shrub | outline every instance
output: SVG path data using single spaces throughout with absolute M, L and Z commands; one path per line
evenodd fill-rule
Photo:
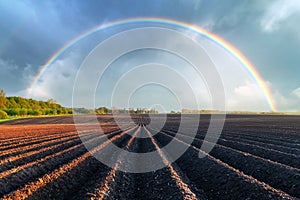
M 34 115 L 34 110 L 30 109 L 28 111 L 27 109 L 27 114 L 30 115 Z
M 45 115 L 49 115 L 50 114 L 50 110 L 45 110 Z
M 19 114 L 23 116 L 23 115 L 27 115 L 27 110 L 25 109 L 20 109 L 19 112 Z
M 0 110 L 0 119 L 4 119 L 9 117 L 8 116 L 6 112 L 2 110 Z
M 42 115 L 42 111 L 38 110 L 34 110 L 34 115 L 38 116 L 41 115 Z
M 37 116 L 42 114 L 42 111 L 38 110 L 31 110 L 31 109 L 27 111 L 28 116 L 29 115 L 33 115 Z
M 5 112 L 10 116 L 15 116 L 19 114 L 17 110 L 13 109 L 6 109 Z

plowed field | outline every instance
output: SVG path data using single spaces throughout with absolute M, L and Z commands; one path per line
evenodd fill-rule
M 191 145 L 185 142 L 191 137 L 188 131 L 184 132 L 177 132 L 180 122 L 180 115 L 169 115 L 163 129 L 154 134 L 156 130 L 147 125 L 151 122 L 146 116 L 136 115 L 132 117 L 136 123 L 128 124 L 126 130 L 121 130 L 115 122 L 111 115 L 102 115 L 97 118 L 104 133 L 99 133 L 98 128 L 90 124 L 88 116 L 81 116 L 87 118 L 79 132 L 75 128 L 72 116 L 23 119 L 0 123 L 0 198 L 5 199 L 150 199 L 295 199 L 300 198 L 300 116 L 234 115 L 228 115 L 225 124 L 222 134 L 212 151 L 208 154 L 200 150 L 204 140 L 210 119 L 210 115 L 202 115 L 197 134 Z M 139 165 L 139 161 L 129 162 L 124 154 L 112 155 L 118 158 L 116 163 L 110 168 L 91 155 L 101 151 L 111 142 L 127 151 L 141 153 L 155 151 L 166 167 L 155 171 L 144 173 L 127 173 L 119 170 L 120 164 Z M 169 162 L 171 153 L 160 149 L 172 141 L 188 147 L 184 154 L 174 162 Z M 82 139 L 89 145 L 91 151 L 87 151 Z M 149 138 L 140 138 L 139 134 L 145 134 Z M 207 156 L 199 159 L 199 152 Z M 194 120 L 194 116 L 190 114 L 190 120 Z

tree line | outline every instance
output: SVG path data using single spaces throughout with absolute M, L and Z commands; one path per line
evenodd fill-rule
M 41 101 L 15 96 L 6 97 L 6 92 L 2 89 L 0 89 L 0 119 L 7 118 L 10 116 L 29 116 L 50 115 L 73 114 L 73 113 L 78 114 L 104 114 L 119 113 L 142 114 L 158 114 L 158 111 L 154 109 L 142 108 L 137 108 L 121 109 L 113 107 L 114 108 L 100 107 L 96 109 L 76 108 L 72 108 L 74 109 L 64 107 L 59 104 L 54 100 L 50 99 L 47 101 Z
M 0 89 L 0 118 L 6 118 L 10 116 L 24 116 L 31 115 L 35 116 L 42 115 L 53 115 L 68 114 L 72 114 L 73 110 L 69 108 L 66 108 L 55 102 L 57 101 L 50 99 L 47 101 L 40 101 L 32 99 L 29 99 L 17 96 L 6 97 L 5 91 L 2 89 Z
M 123 109 L 112 107 L 114 108 L 100 107 L 99 108 L 93 109 L 79 108 L 75 108 L 73 109 L 75 114 L 110 114 L 114 113 L 125 114 L 125 113 L 129 114 L 158 114 L 158 112 L 156 109 L 138 108 L 134 109 L 134 108 L 125 109 L 124 107 Z

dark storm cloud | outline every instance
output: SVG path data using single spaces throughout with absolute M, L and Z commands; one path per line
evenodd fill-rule
M 9 64 L 5 69 L 7 74 L 10 74 L 14 77 L 6 76 L 1 81 L 1 86 L 10 91 L 24 90 L 29 85 L 20 84 L 19 78 L 23 76 L 23 68 L 28 65 L 31 65 L 33 76 L 52 54 L 56 52 L 61 46 L 74 37 L 91 28 L 102 23 L 119 19 L 140 16 L 156 16 L 167 17 L 184 20 L 190 20 L 190 14 L 197 2 L 188 4 L 184 1 L 162 1 L 158 0 L 150 1 L 85 1 L 0 1 L 0 59 L 5 63 L 13 63 L 18 68 L 9 68 Z
M 264 78 L 272 84 L 272 88 L 287 94 L 300 87 L 300 81 L 298 77 L 300 70 L 299 66 L 300 60 L 299 54 L 300 34 L 298 23 L 300 19 L 300 5 L 297 0 L 276 1 L 258 0 L 251 1 L 243 0 L 239 1 L 231 0 L 224 1 L 210 0 L 196 0 L 192 1 L 180 0 L 153 0 L 149 1 L 131 0 L 99 0 L 79 1 L 74 0 L 66 1 L 55 0 L 33 1 L 10 0 L 10 1 L 0 0 L 0 60 L 1 64 L 0 88 L 4 87 L 9 93 L 15 93 L 27 88 L 31 78 L 36 74 L 41 65 L 45 63 L 47 59 L 68 41 L 87 30 L 99 24 L 124 18 L 143 16 L 164 17 L 188 22 L 199 25 L 219 35 L 237 47 L 253 63 Z
M 66 42 L 77 35 L 94 26 L 104 22 L 127 17 L 142 16 L 155 16 L 170 15 L 175 17 L 177 13 L 177 18 L 181 18 L 176 10 L 177 4 L 158 1 L 88 1 L 20 1 L 0 1 L 0 29 L 1 27 L 0 37 L 2 38 L 1 45 L 0 57 L 5 60 L 13 60 L 18 64 L 30 63 L 35 66 L 40 65 L 52 54 Z
M 12 60 L 17 64 L 23 65 L 24 63 L 31 64 L 37 67 L 45 62 L 48 57 L 49 57 L 66 42 L 72 38 L 88 29 L 104 22 L 116 20 L 116 19 L 140 16 L 156 16 L 173 18 L 193 22 L 200 23 L 209 18 L 213 20 L 217 20 L 224 14 L 224 10 L 232 10 L 236 4 L 228 2 L 225 4 L 221 4 L 197 1 L 193 3 L 184 1 L 165 1 L 155 0 L 153 1 L 57 1 L 1 1 L 0 11 L 1 45 L 0 57 L 5 60 Z M 219 27 L 221 30 L 223 25 L 226 26 L 226 23 L 222 23 Z M 212 10 L 214 12 L 207 12 Z

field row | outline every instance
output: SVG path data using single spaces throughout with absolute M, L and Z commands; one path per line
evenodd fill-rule
M 128 124 L 125 129 L 120 130 L 113 120 L 107 117 L 102 126 L 104 133 L 99 133 L 94 126 L 88 126 L 81 132 L 79 137 L 77 133 L 67 129 L 59 133 L 42 134 L 31 136 L 23 136 L 18 139 L 2 138 L 0 160 L 0 196 L 4 199 L 56 199 L 60 198 L 77 199 L 248 199 L 289 199 L 300 198 L 300 190 L 299 181 L 300 177 L 299 160 L 299 148 L 286 145 L 295 143 L 287 140 L 280 144 L 276 144 L 277 139 L 266 137 L 256 137 L 250 134 L 246 134 L 239 137 L 229 133 L 224 134 L 209 154 L 200 149 L 202 145 L 212 145 L 210 136 L 204 140 L 205 134 L 199 131 L 195 139 L 187 132 L 177 132 L 179 122 L 178 118 L 167 121 L 162 130 L 156 130 L 147 125 L 152 122 L 148 118 L 137 116 L 134 120 L 135 124 Z M 139 171 L 145 167 L 155 167 L 156 160 L 163 164 L 164 168 L 143 173 L 130 173 L 119 170 L 125 168 Z M 186 149 L 185 153 L 173 163 L 174 151 L 167 151 L 164 147 L 171 142 L 180 149 Z M 94 157 L 99 157 L 112 163 L 110 168 Z M 153 157 L 143 158 L 137 155 L 153 152 Z M 124 151 L 113 151 L 114 144 Z M 127 152 L 139 153 L 129 158 Z M 199 158 L 199 153 L 206 156 Z

